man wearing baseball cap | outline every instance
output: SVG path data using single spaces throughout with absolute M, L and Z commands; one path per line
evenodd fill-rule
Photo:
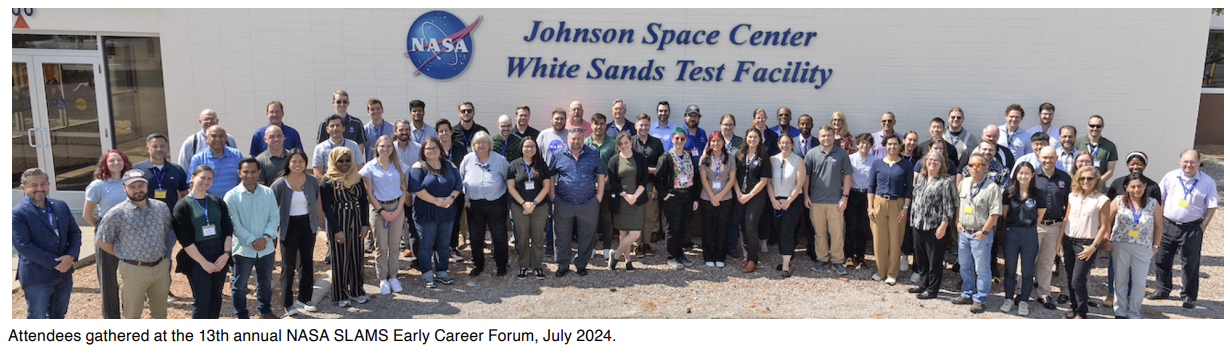
M 140 319 L 146 302 L 149 306 L 151 318 L 165 319 L 167 314 L 167 296 L 170 286 L 169 261 L 165 261 L 166 245 L 164 240 L 170 230 L 171 213 L 167 205 L 160 201 L 147 201 L 147 181 L 143 170 L 133 169 L 123 174 L 122 181 L 128 199 L 108 211 L 100 221 L 96 233 L 96 243 L 100 249 L 117 257 L 120 261 L 117 268 L 120 287 L 120 296 L 123 319 Z

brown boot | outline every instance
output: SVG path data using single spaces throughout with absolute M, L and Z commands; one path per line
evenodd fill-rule
M 742 271 L 745 273 L 753 273 L 757 266 L 757 263 L 754 261 L 743 260 L 743 267 Z

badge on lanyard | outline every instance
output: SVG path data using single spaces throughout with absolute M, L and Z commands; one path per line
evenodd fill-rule
M 1189 206 L 1189 202 L 1185 200 L 1179 200 L 1178 205 L 1183 208 L 1187 208 Z
M 720 190 L 722 187 L 722 183 L 720 180 L 716 180 L 716 178 L 712 183 L 711 181 L 711 185 L 714 190 Z
M 531 180 L 527 180 L 525 183 L 525 190 L 534 190 L 535 188 L 534 182 Z
M 970 206 L 966 206 L 965 208 L 964 206 L 964 213 L 967 214 L 973 214 L 974 212 L 974 208 Z
M 217 234 L 216 230 L 215 225 L 209 224 L 207 225 L 202 226 L 202 235 L 207 237 L 209 236 L 213 236 Z
M 167 195 L 167 190 L 161 189 L 156 189 L 154 193 L 154 198 L 157 199 L 165 199 Z
M 1140 232 L 1136 230 L 1129 230 L 1128 232 L 1128 236 L 1133 238 L 1138 237 L 1140 236 Z

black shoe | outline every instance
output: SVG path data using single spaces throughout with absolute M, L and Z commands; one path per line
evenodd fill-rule
M 923 292 L 916 294 L 916 298 L 919 299 L 932 299 L 937 298 L 938 294 L 928 291 L 923 291 Z
M 498 268 L 495 275 L 498 277 L 502 277 L 507 275 L 507 270 L 504 268 Z
M 913 294 L 917 294 L 925 292 L 927 290 L 923 287 L 919 286 L 915 286 L 907 290 L 907 292 Z
M 1102 303 L 1103 302 L 1096 301 L 1091 299 L 1087 301 L 1088 307 L 1093 308 L 1099 307 Z
M 564 266 L 560 266 L 554 274 L 555 277 L 559 278 L 565 276 L 569 271 L 569 269 L 567 265 L 562 265 Z
M 632 264 L 631 260 L 627 260 L 629 261 L 626 261 L 625 268 L 626 271 L 631 271 L 635 270 L 635 269 Z
M 1067 304 L 1070 299 L 1068 295 L 1060 294 L 1056 299 L 1056 303 L 1059 304 Z
M 1167 300 L 1170 298 L 1169 293 L 1153 292 L 1146 296 L 1146 299 L 1153 300 Z
M 616 257 L 613 253 L 608 259 L 608 267 L 611 271 L 616 270 L 617 262 Z
M 1194 300 L 1185 300 L 1182 305 L 1183 308 L 1188 309 L 1194 309 L 1195 305 Z
M 588 274 L 588 270 L 585 268 L 581 268 L 576 271 L 579 276 L 587 276 Z
M 475 267 L 469 272 L 469 276 L 473 277 L 477 277 L 485 270 L 481 267 Z
M 542 269 L 534 269 L 534 275 L 536 279 L 541 280 L 543 280 L 547 277 Z
M 1113 318 L 1118 319 L 1128 319 L 1127 317 L 1123 316 L 1116 316 Z
M 1051 300 L 1049 296 L 1047 297 L 1038 298 L 1037 301 L 1043 308 L 1050 310 L 1054 310 L 1057 308 L 1053 302 Z
M 526 279 L 527 277 L 528 269 L 524 268 L 520 268 L 516 276 L 517 279 Z
M 327 264 L 331 264 L 331 257 L 327 255 L 324 259 L 324 263 Z

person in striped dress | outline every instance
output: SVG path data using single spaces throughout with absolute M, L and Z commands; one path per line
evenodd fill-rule
M 337 301 L 339 307 L 349 307 L 352 301 L 359 304 L 367 303 L 368 299 L 362 287 L 362 273 L 363 261 L 362 240 L 369 231 L 368 203 L 366 190 L 357 171 L 357 167 L 354 163 L 355 156 L 348 147 L 337 147 L 329 152 L 328 169 L 321 184 L 320 198 L 324 209 L 328 233 L 334 239 L 328 244 L 335 260 L 331 262 L 332 280 L 332 298 Z

